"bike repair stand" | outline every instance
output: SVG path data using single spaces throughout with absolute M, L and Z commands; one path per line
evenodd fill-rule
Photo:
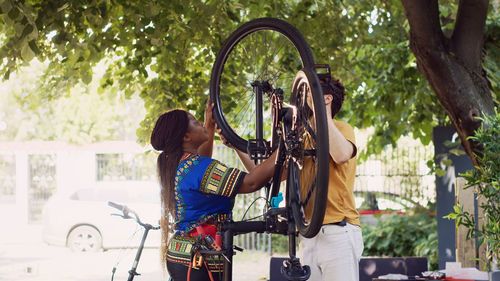
M 223 249 L 224 261 L 224 281 L 232 281 L 232 266 L 234 250 L 242 251 L 243 249 L 233 244 L 233 239 L 235 235 L 253 232 L 260 233 L 268 232 L 266 233 L 288 234 L 289 240 L 289 259 L 285 260 L 281 268 L 281 273 L 287 280 L 294 281 L 300 281 L 307 280 L 310 276 L 310 267 L 306 265 L 302 266 L 299 259 L 296 256 L 296 233 L 294 221 L 279 221 L 278 216 L 282 216 L 291 211 L 284 208 L 271 208 L 266 214 L 265 221 L 253 221 L 241 222 L 227 221 L 222 224 L 222 230 L 224 233 Z
M 302 266 L 300 263 L 300 259 L 296 257 L 296 232 L 295 223 L 292 216 L 290 214 L 289 219 L 288 226 L 289 248 L 289 256 L 290 258 L 284 261 L 281 267 L 281 274 L 288 280 L 299 281 L 308 280 L 310 276 L 311 272 L 310 267 L 307 265 Z M 290 212 L 292 210 L 287 210 Z

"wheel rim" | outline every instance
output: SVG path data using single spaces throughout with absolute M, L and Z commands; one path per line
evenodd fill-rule
M 95 229 L 87 228 L 78 228 L 72 231 L 70 238 L 69 245 L 72 250 L 79 252 L 92 252 L 97 250 L 101 248 L 100 241 L 100 236 Z
M 290 153 L 289 162 L 289 175 L 292 210 L 297 227 L 302 235 L 308 238 L 315 236 L 322 225 L 325 211 L 328 189 L 328 177 L 329 163 L 328 138 L 324 102 L 317 78 L 313 71 L 305 69 L 297 74 L 293 87 L 293 98 L 291 102 L 296 108 L 297 115 L 296 120 L 296 134 L 300 139 L 299 147 Z M 289 143 L 291 138 L 287 137 Z
M 281 88 L 284 92 L 284 100 L 288 101 L 291 95 L 291 86 L 296 73 L 306 65 L 312 65 L 314 62 L 309 48 L 297 30 L 286 22 L 273 19 L 258 19 L 239 28 L 229 37 L 218 56 L 216 63 L 212 72 L 211 91 L 211 98 L 216 102 L 215 115 L 218 125 L 222 128 L 222 132 L 228 141 L 241 150 L 246 151 L 249 139 L 255 139 L 257 134 L 255 117 L 257 110 L 255 104 L 256 95 L 254 94 L 252 85 L 256 81 L 260 82 L 268 81 L 273 88 Z M 272 122 L 268 99 L 264 96 L 263 109 L 263 137 L 268 141 L 271 137 Z

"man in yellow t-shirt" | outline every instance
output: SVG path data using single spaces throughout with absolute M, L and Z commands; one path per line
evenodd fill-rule
M 320 80 L 323 92 L 327 114 L 329 141 L 329 152 L 330 156 L 329 165 L 328 198 L 323 225 L 317 236 L 310 238 L 301 237 L 300 250 L 302 263 L 311 266 L 311 281 L 359 281 L 359 261 L 364 247 L 361 232 L 359 214 L 355 207 L 353 191 L 356 167 L 355 157 L 357 152 L 353 127 L 344 122 L 333 119 L 340 110 L 344 99 L 344 87 L 339 81 L 327 76 Z M 308 175 L 314 174 L 307 171 L 313 167 L 308 163 L 304 163 L 302 182 L 309 183 Z M 312 209 L 312 204 L 307 205 L 305 211 L 306 217 L 310 216 Z M 308 191 L 301 190 L 301 194 Z

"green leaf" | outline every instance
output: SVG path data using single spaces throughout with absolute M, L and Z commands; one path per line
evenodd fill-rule
M 4 81 L 5 80 L 8 80 L 10 76 L 10 70 L 7 70 L 3 76 Z
M 7 14 L 7 15 L 11 20 L 15 21 L 19 18 L 19 14 L 20 16 L 21 14 L 18 8 L 14 6 L 10 10 Z
M 34 31 L 34 29 L 32 25 L 26 25 L 23 30 L 21 35 L 21 39 L 22 38 L 26 37 Z
M 41 53 L 40 49 L 37 46 L 35 40 L 32 40 L 28 42 L 28 44 L 30 48 L 33 52 L 33 54 L 34 52 L 36 56 L 37 55 Z
M 457 156 L 465 155 L 466 154 L 464 150 L 462 149 L 458 149 L 457 148 L 449 150 L 450 153 Z
M 90 71 L 84 71 L 81 78 L 83 83 L 87 84 L 87 85 L 91 83 L 92 79 L 92 72 Z
M 440 162 L 444 165 L 448 167 L 451 166 L 452 166 L 453 163 L 451 159 L 444 159 Z
M 10 1 L 6 0 L 4 0 L 0 2 L 0 8 L 1 14 L 6 14 L 12 9 L 12 5 L 11 5 Z
M 35 56 L 36 55 L 34 51 L 31 49 L 30 45 L 26 43 L 27 44 L 23 44 L 21 50 L 21 56 L 24 61 L 27 62 L 31 61 Z
M 442 177 L 446 175 L 446 171 L 442 169 L 439 168 L 435 170 L 435 172 L 438 177 Z

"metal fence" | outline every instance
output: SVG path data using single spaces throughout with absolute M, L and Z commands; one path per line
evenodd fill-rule
M 411 199 L 424 205 L 429 202 L 435 202 L 435 192 L 434 175 L 430 174 L 426 162 L 433 159 L 433 147 L 412 146 L 402 147 L 394 148 L 388 148 L 379 155 L 372 156 L 362 163 L 358 162 L 355 187 L 355 192 L 377 192 Z M 133 180 L 156 180 L 156 155 L 152 153 L 135 154 L 131 153 L 96 154 L 96 179 L 100 181 Z M 29 185 L 28 195 L 29 205 L 29 222 L 39 221 L 43 205 L 56 189 L 56 154 L 33 154 L 28 156 L 29 177 L 28 181 Z M 0 154 L 0 203 L 13 203 L 16 199 L 16 159 L 14 154 Z M 248 219 L 262 215 L 265 206 L 264 191 L 237 196 L 235 201 L 234 220 Z M 271 237 L 267 234 L 254 234 L 235 236 L 235 243 L 245 248 L 266 251 L 271 251 Z M 215 146 L 214 151 L 214 157 L 229 166 L 244 169 L 237 157 L 235 152 L 223 146 Z
M 425 147 L 419 146 L 407 146 L 409 147 L 387 148 L 379 155 L 374 155 L 357 165 L 355 192 L 377 192 L 383 195 L 407 198 L 424 205 L 435 200 L 435 193 L 434 176 L 428 173 L 427 161 L 433 160 L 433 148 L 429 146 Z M 151 154 L 97 154 L 97 180 L 131 180 L 152 179 L 156 178 L 156 155 Z M 233 215 L 234 220 L 246 220 L 260 217 L 265 207 L 265 190 L 256 193 L 240 195 L 236 197 Z M 270 252 L 275 250 L 270 247 L 275 239 L 281 239 L 275 235 L 251 233 L 243 235 L 236 236 L 234 243 L 246 249 Z M 224 146 L 215 146 L 213 157 L 229 166 L 244 169 L 235 152 Z
M 8 204 L 15 203 L 16 199 L 16 169 L 15 154 L 0 154 L 0 204 Z
M 265 195 L 265 191 L 263 190 L 249 194 L 244 194 L 236 196 L 233 212 L 233 218 L 235 221 L 246 220 L 254 218 L 261 218 L 265 209 L 266 200 Z M 270 234 L 262 233 L 248 233 L 250 234 L 239 235 L 234 238 L 234 244 L 249 250 L 255 250 L 271 252 L 272 239 Z M 239 160 L 239 159 L 234 151 L 224 146 L 216 146 L 214 150 L 213 157 L 219 160 L 228 166 L 246 170 Z
M 428 161 L 432 161 L 434 153 L 432 146 L 402 146 L 395 148 L 389 147 L 380 154 L 371 156 L 365 161 L 357 164 L 355 187 L 355 191 L 370 192 L 374 192 L 387 195 L 387 197 L 394 196 L 400 197 L 417 203 L 424 206 L 431 202 L 435 202 L 436 192 L 434 175 L 432 175 L 428 166 Z
M 28 222 L 37 222 L 41 220 L 42 208 L 46 202 L 55 191 L 57 187 L 56 180 L 56 154 L 36 154 L 34 155 L 29 155 L 28 161 L 29 165 L 29 180 L 28 199 L 29 205 Z
M 387 148 L 379 155 L 374 155 L 357 165 L 355 188 L 355 192 L 362 192 L 366 193 L 377 192 L 379 196 L 386 196 L 390 199 L 396 197 L 406 198 L 410 201 L 418 203 L 424 206 L 431 202 L 435 202 L 435 188 L 434 175 L 430 173 L 427 162 L 433 159 L 433 148 L 429 146 L 406 146 L 408 147 Z M 276 251 L 277 244 L 285 244 L 279 247 L 278 251 L 286 249 L 285 236 L 251 233 L 235 237 L 234 243 L 246 249 L 270 252 Z M 264 209 L 265 200 L 261 198 L 266 195 L 264 191 L 251 194 L 237 195 L 233 212 L 234 221 L 261 216 Z M 214 151 L 214 158 L 218 159 L 230 166 L 244 169 L 234 151 L 223 146 L 217 146 Z
M 96 168 L 96 175 L 97 181 L 148 181 L 156 179 L 155 171 L 156 172 L 156 157 L 151 153 L 136 154 L 130 153 L 113 153 L 111 154 L 96 154 L 96 159 L 97 163 Z

